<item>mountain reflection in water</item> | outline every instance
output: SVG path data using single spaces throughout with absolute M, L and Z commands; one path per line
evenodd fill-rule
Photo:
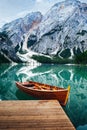
M 31 80 L 43 83 L 48 83 L 46 84 L 54 85 L 67 88 L 68 85 L 72 86 L 71 87 L 70 96 L 67 104 L 66 107 L 63 108 L 77 129 L 78 130 L 83 130 L 86 128 L 87 124 L 87 67 L 85 66 L 81 66 L 57 65 L 36 65 L 30 66 L 32 65 L 16 64 L 11 65 L 9 64 L 3 64 L 1 65 L 0 66 L 0 100 L 27 100 L 36 99 L 31 96 L 28 95 L 17 88 L 15 84 L 15 81 L 27 81 Z

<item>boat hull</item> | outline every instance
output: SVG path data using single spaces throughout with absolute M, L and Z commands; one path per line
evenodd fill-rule
M 59 88 L 59 90 L 53 90 L 55 91 L 49 90 L 37 90 L 36 88 L 36 90 L 25 86 L 26 83 L 27 85 L 27 82 L 22 83 L 18 82 L 16 82 L 17 87 L 28 94 L 37 98 L 45 100 L 50 100 L 55 99 L 59 101 L 61 105 L 66 105 L 68 99 L 69 91 L 71 90 L 67 89 Z

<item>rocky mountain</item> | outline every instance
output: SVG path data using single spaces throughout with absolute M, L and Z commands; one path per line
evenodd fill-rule
M 28 31 L 39 23 L 40 23 L 40 22 L 42 18 L 42 14 L 39 12 L 34 12 L 30 13 L 23 18 L 20 18 L 4 25 L 2 29 L 2 31 L 6 31 L 14 45 L 15 42 L 15 45 L 13 46 L 15 46 L 23 40 L 23 35 L 27 33 Z
M 11 62 L 9 63 L 16 62 L 22 62 L 22 60 L 16 55 L 16 51 L 14 47 L 12 47 L 12 43 L 13 45 L 12 41 L 11 41 L 6 33 L 7 32 L 0 32 L 0 63 L 7 63 Z
M 14 49 L 15 53 L 16 56 L 19 57 L 16 54 L 18 51 L 20 54 L 20 50 L 24 51 L 25 49 L 28 57 L 29 51 L 30 50 L 31 50 L 40 54 L 42 54 L 52 56 L 57 56 L 62 59 L 73 59 L 74 56 L 82 53 L 86 51 L 87 51 L 87 4 L 85 3 L 81 3 L 80 1 L 76 0 L 65 0 L 67 1 L 56 3 L 43 17 L 40 12 L 34 12 L 29 14 L 23 18 L 21 18 L 4 25 L 2 29 L 2 32 L 5 31 L 9 38 L 11 42 L 11 46 L 10 47 Z M 21 56 L 23 56 L 22 53 Z
M 22 46 L 23 42 L 25 38 L 25 35 L 31 30 L 39 24 L 42 18 L 42 14 L 39 12 L 33 12 L 31 13 L 30 13 L 23 18 L 20 18 L 13 21 L 4 25 L 1 30 L 0 29 L 2 35 L 0 39 L 0 51 L 1 49 L 3 53 L 4 51 L 5 56 L 8 52 L 8 57 L 12 59 L 13 61 L 17 62 L 18 60 L 18 55 L 17 57 L 16 53 Z M 7 38 L 5 38 L 3 42 L 2 38 L 2 36 L 3 38 L 5 33 L 8 38 L 9 39 L 7 43 L 7 39 L 6 41 Z M 14 55 L 11 54 L 12 50 L 14 53 Z M 16 57 L 14 60 L 15 55 Z M 9 56 L 10 54 L 11 56 L 11 57 Z
M 37 36 L 37 41 L 34 42 L 36 43 L 32 46 L 32 50 L 33 50 L 40 53 L 51 55 L 57 55 L 62 58 L 71 58 L 75 55 L 79 53 L 81 53 L 87 50 L 87 4 L 79 2 L 80 1 L 74 0 L 68 0 L 63 2 L 55 4 L 47 13 L 43 18 L 38 28 L 39 29 L 35 31 L 37 32 L 35 36 L 36 38 Z

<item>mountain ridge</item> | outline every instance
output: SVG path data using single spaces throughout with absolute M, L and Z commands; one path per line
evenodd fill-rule
M 25 23 L 29 24 L 28 25 L 26 29 L 19 26 L 21 28 L 20 31 L 13 28 L 16 35 L 15 35 L 10 38 L 11 42 L 12 40 L 13 48 L 17 48 L 16 52 L 17 51 L 22 51 L 27 50 L 26 53 L 29 53 L 29 50 L 46 55 L 52 56 L 56 56 L 55 55 L 61 58 L 62 59 L 67 59 L 65 58 L 72 59 L 73 59 L 75 55 L 77 55 L 87 51 L 87 4 L 85 3 L 81 3 L 80 1 L 76 0 L 68 0 L 66 1 L 65 1 L 57 3 L 51 7 L 51 8 L 43 17 L 42 14 L 39 12 L 37 12 L 34 16 L 32 23 L 32 25 L 29 23 L 28 23 L 27 19 L 28 15 L 24 17 Z M 5 29 L 6 25 L 4 25 L 2 29 L 2 31 L 8 31 Z M 20 22 L 18 22 L 16 26 L 16 28 L 17 28 Z M 11 35 L 8 32 L 9 37 L 13 34 L 11 32 Z M 34 21 L 34 19 L 36 15 L 36 19 Z M 31 12 L 31 16 L 33 16 L 32 14 Z M 22 31 L 27 30 L 24 32 Z M 22 19 L 18 20 L 21 21 L 21 20 Z M 31 28 L 28 27 L 32 26 L 31 27 Z M 25 46 L 23 45 L 24 43 L 25 45 Z M 16 22 L 18 21 L 13 21 Z M 36 24 L 33 23 L 35 22 Z M 10 28 L 11 30 L 11 25 Z
M 40 37 L 38 39 L 40 39 L 40 41 L 38 41 L 39 42 L 38 44 L 34 45 L 34 47 L 31 48 L 34 49 L 34 51 L 40 52 L 39 53 L 45 53 L 45 54 L 48 53 L 48 54 L 52 54 L 56 50 L 56 47 L 58 51 L 61 51 L 62 49 L 66 47 L 65 43 L 67 44 L 68 41 L 68 39 L 71 44 L 75 42 L 75 40 L 77 37 L 76 38 L 74 34 L 76 34 L 76 31 L 78 34 L 81 34 L 82 32 L 85 32 L 85 34 L 86 34 L 86 30 L 87 30 L 87 23 L 86 23 L 86 20 L 87 20 L 86 16 L 87 16 L 87 14 L 86 13 L 84 18 L 84 13 L 83 12 L 86 12 L 84 10 L 85 7 L 87 9 L 87 4 L 85 6 L 83 6 L 83 4 L 78 1 L 76 1 L 74 0 L 74 1 L 68 0 L 69 1 L 69 3 L 67 2 L 67 3 L 66 2 L 61 2 L 61 4 L 58 3 L 58 4 L 56 4 L 51 8 L 51 10 L 47 13 L 47 16 L 44 17 L 48 17 L 49 16 L 50 17 L 50 14 L 51 14 L 51 18 L 50 19 L 52 18 L 52 16 L 54 16 L 53 19 L 51 20 L 51 23 L 49 22 L 50 21 L 49 18 L 47 19 L 48 21 L 45 20 L 45 22 L 43 23 L 43 20 L 42 20 L 42 24 L 40 23 L 41 26 L 39 26 L 39 30 L 41 30 L 39 31 L 39 36 L 38 36 L 38 34 L 37 34 L 37 37 Z M 48 44 L 49 48 L 48 48 L 50 52 L 49 52 L 46 50 L 47 48 L 45 50 L 41 51 L 43 48 L 46 48 L 43 46 L 45 44 L 45 46 L 47 46 L 47 43 L 49 44 L 50 43 L 50 46 Z M 55 42 L 56 41 L 57 43 L 55 43 L 54 50 L 51 49 L 53 48 L 52 46 L 53 45 L 52 42 Z M 52 41 L 51 39 L 52 37 L 56 37 L 55 40 Z M 45 41 L 44 43 L 42 42 L 42 44 L 41 44 L 41 35 L 43 40 L 42 41 Z M 59 11 L 58 10 L 60 9 L 60 14 L 55 13 L 58 11 L 58 13 L 59 13 Z M 87 43 L 86 46 L 84 47 L 84 49 L 87 49 Z M 56 19 L 57 20 L 57 22 L 55 22 L 55 20 L 53 20 L 53 19 Z M 52 33 L 56 33 L 55 35 L 52 35 Z M 80 51 L 82 52 L 82 48 L 80 48 Z M 45 29 L 45 27 L 46 27 L 47 30 L 47 33 Z M 76 41 L 78 43 L 78 42 L 82 42 L 82 40 L 81 41 Z M 61 48 L 61 50 L 58 49 L 58 47 Z M 54 23 L 57 23 L 57 24 L 54 25 Z M 47 27 L 46 27 L 46 24 L 48 24 Z M 39 48 L 39 45 L 41 49 L 38 49 Z M 82 22 L 82 26 L 81 26 L 81 22 Z M 86 37 L 87 35 L 86 35 L 85 38 L 87 40 Z M 80 43 L 79 43 L 79 47 L 80 47 Z M 82 35 L 80 36 L 81 39 Z M 57 14 L 57 16 L 54 15 Z M 52 22 L 52 20 L 53 20 L 54 22 Z M 52 26 L 52 23 L 53 23 L 53 26 Z M 80 29 L 83 28 L 83 30 Z M 79 33 L 79 30 L 81 33 Z M 71 36 L 68 36 L 68 35 L 71 35 Z M 46 35 L 48 38 L 46 38 Z M 43 37 L 45 37 L 44 40 Z M 74 48 L 71 48 L 71 49 L 74 49 Z M 66 7 L 65 5 L 67 5 Z M 64 8 L 66 9 L 64 10 Z M 61 11 L 62 9 L 63 11 Z M 52 12 L 50 13 L 50 11 Z M 64 17 L 64 15 L 66 16 Z M 55 27 L 55 25 L 57 26 Z M 45 31 L 43 31 L 44 29 Z M 50 35 L 50 37 L 48 35 Z M 60 38 L 61 36 L 62 38 Z M 74 39 L 74 41 L 72 39 Z M 60 46 L 59 44 L 61 44 Z M 70 47 L 71 45 L 69 45 Z M 45 26 L 44 26 L 45 23 Z M 73 36 L 72 33 L 73 33 Z M 57 36 L 54 36 L 57 35 Z M 76 39 L 79 40 L 79 39 Z M 46 45 L 45 42 L 46 42 Z M 76 4 L 76 3 L 78 3 Z M 64 5 L 64 4 L 66 4 Z M 68 11 L 66 12 L 66 11 Z M 63 12 L 61 13 L 61 12 Z M 77 18 L 77 17 L 79 17 Z M 58 19 L 60 19 L 58 20 Z M 60 22 L 58 23 L 58 22 Z M 62 23 L 62 22 L 64 22 Z M 43 33 L 41 34 L 41 33 Z M 66 33 L 66 35 L 65 34 Z M 45 40 L 46 39 L 46 41 Z M 47 41 L 47 40 L 49 40 Z M 59 43 L 57 44 L 57 43 Z M 61 47 L 61 46 L 63 46 Z M 72 4 L 71 3 L 72 3 Z M 57 7 L 58 6 L 58 7 Z M 65 6 L 65 7 L 64 6 Z M 86 7 L 85 6 L 86 6 Z M 53 15 L 52 14 L 53 14 Z M 57 18 L 58 18 L 58 19 Z M 80 27 L 79 26 L 80 26 Z M 84 30 L 85 30 L 85 31 Z M 64 35 L 65 35 L 65 36 Z M 78 36 L 79 37 L 79 36 Z M 51 38 L 50 37 L 51 37 Z M 49 38 L 49 39 L 48 39 Z M 65 42 L 65 43 L 64 43 Z M 73 45 L 74 45 L 74 44 Z M 67 45 L 68 46 L 68 45 Z M 76 46 L 76 45 L 75 45 Z M 42 47 L 41 46 L 42 46 Z M 78 48 L 78 47 L 77 47 Z M 52 50 L 52 51 L 51 50 Z

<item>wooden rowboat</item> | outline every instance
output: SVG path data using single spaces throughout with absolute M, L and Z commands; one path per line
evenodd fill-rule
M 23 91 L 29 94 L 30 95 L 31 95 L 40 99 L 47 99 L 45 100 L 50 99 L 57 99 L 60 103 L 60 104 L 65 106 L 67 102 L 70 90 L 70 86 L 69 85 L 67 89 L 66 89 L 54 86 L 53 86 L 46 84 L 39 83 L 39 82 L 30 81 L 28 82 L 16 82 L 16 86 Z

